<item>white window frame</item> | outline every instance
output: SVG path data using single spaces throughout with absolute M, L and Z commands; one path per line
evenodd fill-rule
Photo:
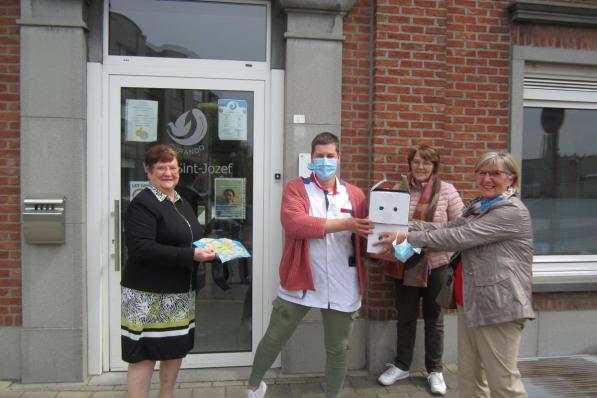
M 512 69 L 511 136 L 510 149 L 518 164 L 522 164 L 523 122 L 524 107 L 552 107 L 586 109 L 597 109 L 597 54 L 590 51 L 565 50 L 545 48 L 514 46 L 513 50 Z M 578 291 L 597 290 L 597 255 L 535 255 L 533 261 L 533 282 L 535 291 Z

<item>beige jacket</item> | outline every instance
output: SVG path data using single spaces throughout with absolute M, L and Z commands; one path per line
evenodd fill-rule
M 412 245 L 445 251 L 461 251 L 463 264 L 463 281 L 464 313 L 470 327 L 495 324 L 525 318 L 534 319 L 535 315 L 532 306 L 532 276 L 533 242 L 531 221 L 528 209 L 517 197 L 513 196 L 497 204 L 485 214 L 462 217 L 446 224 L 412 221 L 408 239 Z

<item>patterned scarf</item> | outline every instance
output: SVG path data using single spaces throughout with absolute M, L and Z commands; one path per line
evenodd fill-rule
M 480 196 L 470 201 L 465 207 L 463 211 L 463 217 L 468 217 L 474 215 L 482 215 L 486 213 L 490 210 L 497 204 L 507 199 L 516 194 L 516 190 L 510 186 L 504 193 L 493 198 L 489 199 L 485 199 L 484 197 Z

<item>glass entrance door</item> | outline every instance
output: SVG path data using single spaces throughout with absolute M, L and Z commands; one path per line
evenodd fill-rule
M 262 209 L 254 204 L 263 203 L 261 179 L 256 179 L 256 170 L 263 170 L 264 110 L 264 83 L 260 81 L 128 76 L 111 76 L 109 97 L 110 127 L 110 198 L 115 207 L 111 240 L 115 249 L 110 275 L 110 370 L 126 369 L 126 364 L 120 360 L 120 272 L 126 265 L 127 254 L 126 245 L 119 240 L 127 207 L 134 196 L 148 185 L 143 163 L 145 149 L 154 142 L 171 144 L 180 155 L 180 181 L 176 189 L 182 198 L 190 204 L 207 237 L 238 239 L 252 254 L 252 258 L 201 264 L 196 276 L 196 327 L 194 348 L 182 364 L 186 367 L 200 367 L 249 365 L 261 330 L 261 309 L 259 305 L 263 281 L 258 264 L 263 261 L 262 238 Z

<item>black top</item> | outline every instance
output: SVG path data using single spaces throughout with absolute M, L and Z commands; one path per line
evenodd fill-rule
M 182 293 L 194 288 L 194 274 L 195 270 L 193 258 L 194 250 L 192 242 L 202 238 L 202 229 L 188 203 L 179 197 L 175 203 L 151 186 L 145 189 L 134 198 L 127 210 L 125 217 L 125 242 L 128 249 L 128 258 L 122 274 L 121 286 L 142 291 L 160 293 Z

